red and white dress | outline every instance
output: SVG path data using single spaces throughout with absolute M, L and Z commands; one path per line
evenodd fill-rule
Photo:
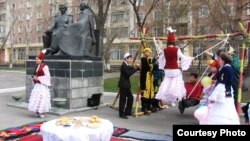
M 164 69 L 165 75 L 165 77 L 159 88 L 159 90 L 155 98 L 160 100 L 164 103 L 168 104 L 172 104 L 172 103 L 182 99 L 185 95 L 186 94 L 186 90 L 184 86 L 184 83 L 182 75 L 182 70 L 187 70 L 190 66 L 192 62 L 193 58 L 183 55 L 183 54 L 180 49 L 179 49 L 175 47 L 168 47 L 164 49 L 164 54 L 161 55 L 159 59 L 159 67 L 160 69 Z
M 51 86 L 51 79 L 49 70 L 48 66 L 43 63 L 42 63 L 35 68 L 34 75 L 38 77 L 38 81 L 33 80 L 34 86 L 31 92 L 30 98 L 29 101 L 28 110 L 34 112 L 44 113 L 48 112 L 51 107 L 50 96 L 50 92 L 48 87 Z

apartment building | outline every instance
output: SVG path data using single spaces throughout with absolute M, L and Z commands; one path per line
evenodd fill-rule
M 4 41 L 7 35 L 6 28 L 6 0 L 0 0 L 0 47 L 2 47 L 4 43 Z M 4 51 L 1 51 L 0 54 L 0 63 L 3 63 L 4 61 Z
M 158 6 L 152 10 L 148 17 L 145 25 L 149 30 L 147 36 L 152 37 L 167 36 L 167 27 L 172 26 L 177 29 L 176 36 L 200 35 L 216 33 L 226 33 L 230 32 L 230 21 L 236 18 L 236 6 L 237 0 L 212 0 L 207 3 L 205 1 L 195 0 L 176 0 L 174 1 L 162 0 Z M 10 55 L 13 57 L 14 63 L 24 63 L 26 52 L 30 55 L 34 55 L 42 49 L 42 36 L 44 32 L 48 27 L 54 15 L 58 14 L 58 4 L 67 2 L 68 8 L 68 13 L 72 15 L 75 20 L 79 12 L 79 8 L 80 0 L 11 0 L 9 11 L 13 10 L 13 13 L 8 12 L 9 17 L 14 17 L 15 19 L 15 23 L 13 27 L 13 46 L 8 45 L 5 51 L 5 62 L 9 62 Z M 110 56 L 111 64 L 118 65 L 122 60 L 125 52 L 130 52 L 133 56 L 140 46 L 140 40 L 130 40 L 129 37 L 139 37 L 139 35 L 136 18 L 132 7 L 128 0 L 112 0 L 105 25 L 105 31 L 104 44 L 107 38 L 115 35 L 116 37 L 112 45 Z M 184 53 L 194 57 L 209 46 L 219 41 L 216 40 L 206 39 L 204 40 L 182 41 L 177 43 L 179 47 L 189 46 L 184 48 Z M 141 0 L 141 3 L 137 5 L 140 7 L 139 15 L 142 20 L 145 16 L 148 9 L 152 2 L 152 0 Z M 250 16 L 250 8 L 247 6 L 239 17 L 240 18 L 244 19 L 244 25 L 246 25 Z M 89 5 L 95 12 L 97 9 L 96 2 L 93 0 L 81 0 Z M 149 40 L 148 45 L 154 49 L 154 43 Z M 198 59 L 207 60 L 206 55 Z M 14 20 L 13 18 L 11 22 L 10 20 L 6 23 L 12 23 Z M 223 3 L 218 3 L 220 1 Z

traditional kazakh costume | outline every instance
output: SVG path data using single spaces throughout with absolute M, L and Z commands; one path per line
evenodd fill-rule
M 28 110 L 37 113 L 44 113 L 48 112 L 51 107 L 50 96 L 49 86 L 51 86 L 51 82 L 49 69 L 47 65 L 46 65 L 42 62 L 41 64 L 37 65 L 34 71 L 34 76 L 37 76 L 38 80 L 33 80 L 34 87 L 32 89 L 29 101 Z M 41 53 L 36 56 L 36 57 L 42 60 L 44 59 L 44 55 L 45 54 Z
M 217 83 L 214 90 L 208 98 L 209 102 L 209 109 L 207 118 L 205 123 L 203 124 L 240 124 L 239 118 L 236 110 L 234 104 L 233 92 L 232 85 L 232 81 L 234 76 L 232 67 L 228 63 L 221 68 L 220 69 L 217 75 Z
M 153 82 L 154 80 L 152 70 L 153 72 L 153 58 L 151 57 L 142 57 L 141 59 L 141 63 L 140 80 L 141 97 L 141 101 L 142 111 L 145 113 L 147 113 L 147 110 L 154 111 L 156 110 L 152 109 L 152 104 L 154 96 L 154 89 Z M 144 52 L 148 51 L 152 53 L 151 49 L 147 48 L 145 48 L 143 52 Z
M 191 63 L 193 59 L 194 58 L 183 55 L 180 49 L 175 47 L 175 40 L 174 33 L 170 32 L 168 36 L 168 44 L 167 48 L 164 49 L 164 54 L 161 55 L 159 59 L 159 67 L 160 69 L 164 69 L 165 75 L 164 79 L 160 86 L 157 94 L 155 98 L 161 100 L 162 100 L 163 103 L 172 104 L 172 103 L 182 99 L 185 95 L 186 94 L 186 90 L 184 86 L 184 83 L 182 75 L 182 70 L 187 70 L 191 64 Z

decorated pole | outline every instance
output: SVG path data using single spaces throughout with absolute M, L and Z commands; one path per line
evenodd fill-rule
M 220 38 L 230 36 L 230 37 L 233 36 L 237 36 L 242 35 L 242 32 L 234 32 L 236 33 L 226 34 L 212 34 L 206 35 L 190 36 L 180 36 L 176 37 L 176 40 L 185 40 L 196 39 L 200 39 L 215 38 Z M 154 38 L 157 40 L 165 40 L 166 42 L 167 38 L 168 37 L 142 37 L 144 38 L 140 37 L 130 37 L 131 40 L 154 40 Z
M 139 47 L 133 59 L 133 65 L 140 51 L 141 50 L 142 50 L 147 47 L 146 40 L 145 41 L 146 28 L 142 28 L 140 32 L 140 37 L 141 35 L 140 41 L 141 39 L 141 44 L 140 49 Z M 137 117 L 141 115 L 143 114 L 138 112 L 140 97 L 141 92 L 140 88 L 140 84 L 139 82 L 137 89 L 136 99 L 135 108 L 134 116 Z
M 244 64 L 245 56 L 246 44 L 247 44 L 250 31 L 250 23 L 248 23 L 247 34 L 247 38 L 245 38 L 245 39 L 242 46 L 240 56 L 240 73 L 238 89 L 237 105 L 237 110 L 238 114 L 240 114 L 241 108 L 242 91 L 243 79 Z M 246 31 L 244 27 L 241 22 L 238 23 L 240 28 L 243 32 L 247 32 Z

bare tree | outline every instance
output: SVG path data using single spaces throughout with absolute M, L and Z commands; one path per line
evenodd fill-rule
M 129 0 L 129 1 L 133 8 L 135 16 L 136 16 L 137 24 L 137 25 L 140 30 L 145 26 L 146 22 L 147 19 L 150 14 L 155 7 L 157 7 L 160 1 L 161 0 L 157 0 L 143 1 L 146 2 L 150 2 L 152 3 L 147 6 L 150 6 L 146 8 L 148 9 L 142 9 L 146 11 L 146 13 L 144 17 L 142 17 L 144 18 L 140 17 L 140 12 L 142 0 Z
M 111 4 L 111 0 L 89 0 L 89 2 L 88 2 L 91 6 L 91 4 L 96 8 L 91 8 L 91 10 L 94 16 L 96 23 L 96 27 L 99 31 L 99 38 L 100 36 L 99 43 L 99 47 L 98 56 L 103 56 L 103 52 L 102 50 L 104 42 L 103 41 L 104 38 L 105 24 L 108 14 L 109 9 Z

